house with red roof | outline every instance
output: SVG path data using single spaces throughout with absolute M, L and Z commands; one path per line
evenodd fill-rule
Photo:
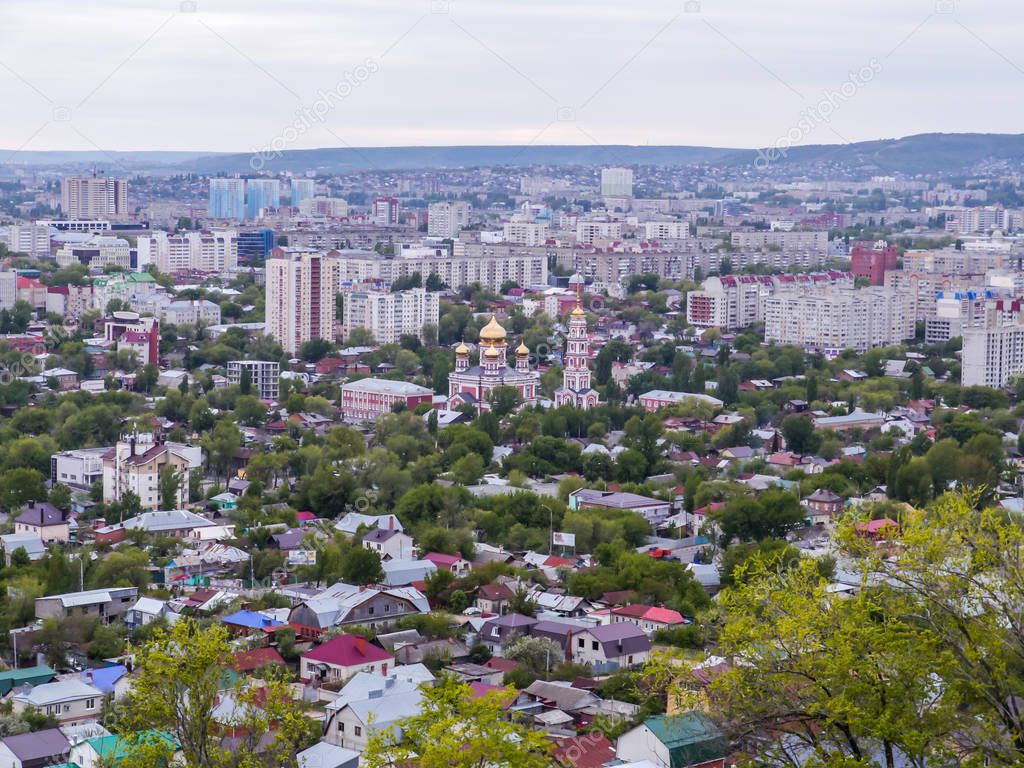
M 360 671 L 386 676 L 389 668 L 394 667 L 394 658 L 392 654 L 372 644 L 360 635 L 342 634 L 312 649 L 301 656 L 300 663 L 300 679 L 304 682 L 319 685 L 326 683 L 343 683 Z
M 639 604 L 632 604 L 613 608 L 609 611 L 610 623 L 631 622 L 650 635 L 659 630 L 673 628 L 687 623 L 686 619 L 677 611 L 658 606 L 651 606 Z
M 233 655 L 230 666 L 237 672 L 241 674 L 248 674 L 268 665 L 287 666 L 285 661 L 276 648 L 267 646 L 237 653 Z
M 475 606 L 485 613 L 500 615 L 504 614 L 510 601 L 514 596 L 513 590 L 506 584 L 499 582 L 483 585 L 478 589 L 475 601 Z
M 440 569 L 449 570 L 458 577 L 462 577 L 469 573 L 471 567 L 471 563 L 459 555 L 450 555 L 432 552 L 425 555 L 420 559 L 432 562 Z

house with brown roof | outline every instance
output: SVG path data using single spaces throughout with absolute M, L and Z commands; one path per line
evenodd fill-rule
M 830 489 L 820 487 L 805 499 L 804 503 L 808 510 L 812 524 L 827 523 L 843 512 L 844 505 L 843 498 Z
M 502 583 L 484 584 L 478 589 L 474 605 L 483 612 L 501 615 L 505 613 L 509 602 L 514 597 L 514 593 L 510 587 Z

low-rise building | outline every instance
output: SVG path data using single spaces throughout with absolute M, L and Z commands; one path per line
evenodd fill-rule
M 66 514 L 49 503 L 30 501 L 23 512 L 15 520 L 15 534 L 35 534 L 46 544 L 54 542 L 64 543 L 70 541 L 70 531 L 69 524 Z
M 433 390 L 409 382 L 384 379 L 368 378 L 342 384 L 341 405 L 343 417 L 349 421 L 374 421 L 387 414 L 393 412 L 396 406 L 402 406 L 411 412 L 421 405 L 431 405 L 433 398 Z
M 13 693 L 10 698 L 15 713 L 32 711 L 55 718 L 61 725 L 75 725 L 96 720 L 100 715 L 104 698 L 104 693 L 94 686 L 74 678 L 70 678 L 31 687 L 26 690 Z
M 325 683 L 337 683 L 346 681 L 358 672 L 368 672 L 387 676 L 389 668 L 394 666 L 394 658 L 392 654 L 378 647 L 359 635 L 344 634 L 333 638 L 303 654 L 300 661 L 300 678 L 306 683 L 318 685 Z
M 230 385 L 238 385 L 242 382 L 243 370 L 248 371 L 253 390 L 261 400 L 267 400 L 276 401 L 279 396 L 280 374 L 280 363 L 275 361 L 251 360 L 234 360 L 227 363 L 227 377 Z
M 99 618 L 102 623 L 107 624 L 121 620 L 138 599 L 138 589 L 134 587 L 121 587 L 117 588 L 96 589 L 35 598 L 35 617 L 40 620 L 53 619 L 60 621 L 73 618 L 90 617 Z

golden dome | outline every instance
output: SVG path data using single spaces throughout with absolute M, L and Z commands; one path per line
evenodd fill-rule
M 524 344 L 526 343 L 521 343 L 516 350 L 516 355 L 529 355 L 529 348 Z
M 585 312 L 579 302 L 571 313 L 572 316 L 576 317 L 580 317 L 585 316 Z
M 495 347 L 488 347 L 484 353 L 487 358 L 496 358 L 500 356 L 500 351 Z
M 464 342 L 461 342 L 455 350 L 457 355 L 468 355 L 470 350 L 465 344 Z
M 496 320 L 493 314 L 488 324 L 481 329 L 479 336 L 481 340 L 494 341 L 503 341 L 506 337 L 506 331 Z

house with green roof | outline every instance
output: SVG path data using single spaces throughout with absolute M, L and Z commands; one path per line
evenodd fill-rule
M 53 669 L 45 665 L 26 667 L 26 668 L 6 670 L 0 673 L 0 696 L 5 696 L 14 688 L 27 684 L 33 686 L 51 682 L 57 676 Z
M 108 768 L 119 764 L 127 757 L 139 749 L 146 750 L 153 749 L 155 753 L 164 755 L 178 751 L 179 745 L 176 739 L 167 732 L 154 730 L 141 733 L 136 736 L 112 735 L 91 738 L 71 747 L 70 761 L 80 768 Z
M 662 768 L 678 768 L 723 766 L 728 752 L 728 746 L 721 732 L 707 716 L 700 712 L 692 711 L 676 715 L 651 717 L 620 736 L 616 745 L 616 755 L 618 759 L 630 762 L 646 760 Z

